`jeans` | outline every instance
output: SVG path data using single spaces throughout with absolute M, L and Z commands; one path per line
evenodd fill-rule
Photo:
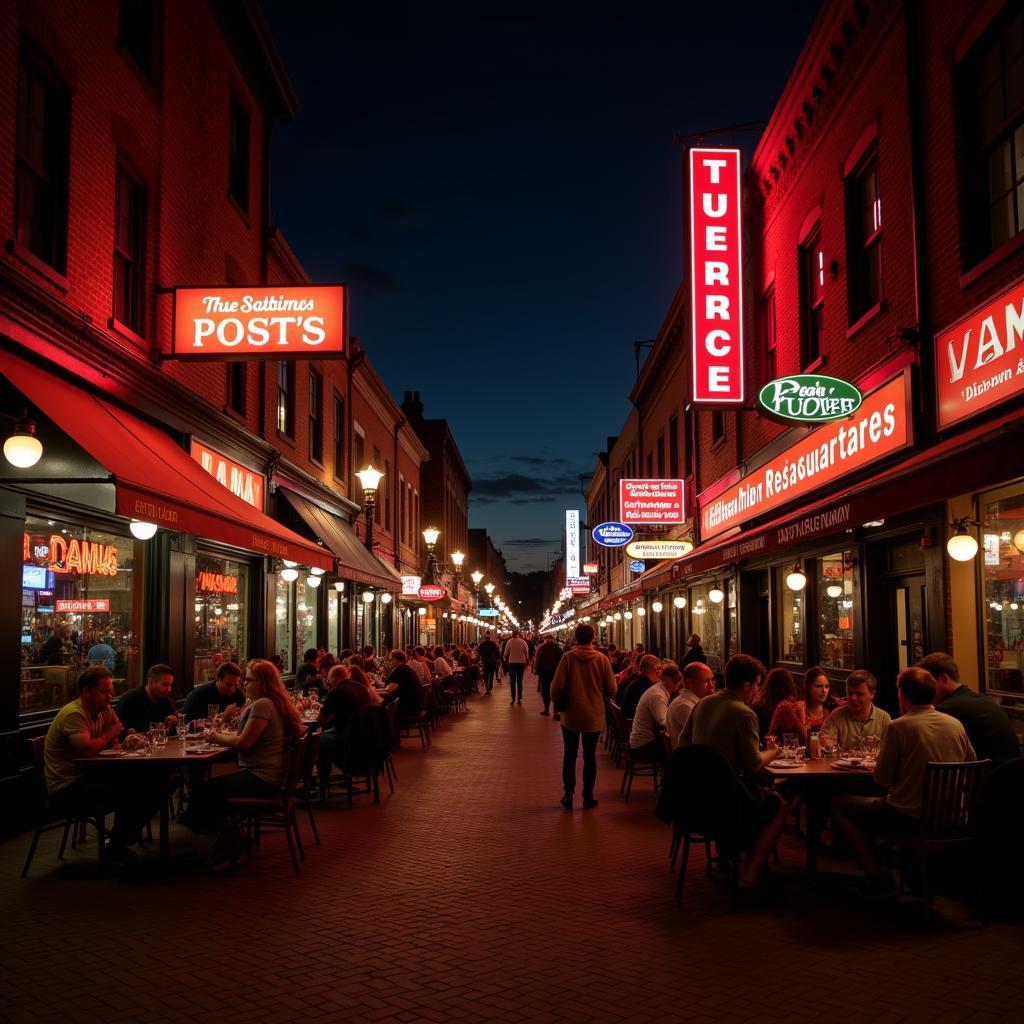
M 521 663 L 509 663 L 507 667 L 511 694 L 512 699 L 522 701 L 523 687 L 523 681 L 526 665 Z
M 551 698 L 550 695 L 551 684 L 553 680 L 553 673 L 539 673 L 541 693 L 545 711 L 550 709 Z
M 485 692 L 490 693 L 493 687 L 497 665 L 489 663 L 483 663 L 483 669 L 485 688 Z
M 580 739 L 582 736 L 583 758 L 583 799 L 592 800 L 597 772 L 596 750 L 600 732 L 588 732 L 580 733 L 561 726 L 564 749 L 563 766 L 563 785 L 565 794 L 571 796 L 575 790 L 576 779 L 575 774 Z

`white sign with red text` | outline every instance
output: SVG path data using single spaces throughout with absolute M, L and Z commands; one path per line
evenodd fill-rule
M 685 523 L 684 482 L 680 479 L 622 479 L 620 483 L 620 520 L 624 525 L 679 525 Z
M 567 581 L 580 575 L 579 526 L 579 519 L 580 515 L 578 510 L 566 510 L 566 547 L 565 566 Z
M 691 358 L 693 373 L 691 401 L 695 404 L 736 405 L 744 403 L 741 211 L 741 153 L 739 149 L 692 148 L 689 155 L 690 257 L 692 344 Z

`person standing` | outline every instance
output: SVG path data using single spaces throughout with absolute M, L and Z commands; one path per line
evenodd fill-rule
M 694 662 L 707 663 L 707 659 L 701 644 L 701 637 L 695 633 L 689 636 L 687 642 L 687 650 L 682 658 L 679 662 L 680 669 L 685 669 L 687 665 Z
M 500 658 L 500 651 L 490 634 L 486 633 L 483 639 L 478 646 L 477 651 L 483 672 L 485 685 L 485 694 L 491 696 L 495 675 Z
M 549 636 L 542 645 L 538 648 L 534 657 L 534 669 L 540 681 L 542 699 L 544 706 L 541 715 L 550 716 L 551 684 L 558 666 L 563 656 L 562 649 L 553 636 Z M 556 720 L 560 717 L 556 711 Z
M 597 772 L 596 749 L 599 736 L 605 725 L 605 701 L 613 697 L 616 685 L 611 665 L 607 657 L 594 647 L 594 627 L 582 622 L 575 630 L 575 646 L 564 654 L 558 664 L 551 686 L 551 698 L 558 704 L 560 696 L 565 693 L 564 707 L 560 713 L 564 751 L 562 773 L 564 794 L 560 802 L 567 810 L 571 810 L 576 783 L 576 763 L 581 740 L 583 749 L 583 808 L 588 809 L 597 805 L 594 793 Z
M 506 641 L 502 655 L 507 667 L 511 696 L 510 706 L 517 704 L 522 705 L 523 683 L 524 674 L 530 657 L 528 645 L 521 635 L 518 629 L 514 629 L 511 638 Z

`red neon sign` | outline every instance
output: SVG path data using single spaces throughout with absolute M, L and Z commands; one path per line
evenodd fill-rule
M 599 567 L 598 563 L 592 562 L 584 562 L 582 568 L 584 575 L 591 575 L 599 573 Z
M 1017 343 L 1024 340 L 1024 279 L 1020 279 L 984 305 L 935 337 L 935 357 L 939 429 L 944 429 L 986 410 L 1024 392 L 1024 354 Z
M 238 594 L 239 582 L 238 577 L 205 571 L 197 573 L 196 588 L 198 592 L 224 594 Z
M 444 587 L 427 583 L 419 588 L 418 595 L 423 601 L 435 601 L 440 600 L 447 596 L 447 592 Z
M 343 355 L 345 340 L 345 289 L 341 286 L 309 286 L 287 287 L 254 286 L 242 288 L 177 288 L 174 293 L 174 324 L 170 358 L 198 359 L 310 357 L 317 358 Z
M 739 149 L 695 148 L 689 152 L 690 258 L 693 383 L 691 397 L 694 404 L 743 404 L 744 398 L 741 209 L 741 154 Z
M 263 511 L 265 479 L 263 475 L 253 472 L 221 454 L 197 441 L 193 440 L 190 448 L 191 457 L 196 461 L 219 482 L 237 496 L 255 508 Z
M 620 483 L 620 522 L 629 525 L 679 525 L 685 523 L 684 482 L 680 479 L 622 479 Z
M 23 533 L 23 546 L 25 561 L 37 562 L 41 559 L 45 560 L 46 567 L 57 573 L 68 574 L 115 576 L 118 570 L 117 551 L 116 545 L 78 539 L 60 534 L 51 535 L 47 543 L 43 545 L 41 537 L 32 537 L 27 533 Z
M 904 372 L 865 397 L 861 406 L 850 419 L 827 424 L 805 435 L 788 448 L 731 486 L 709 498 L 700 497 L 701 540 L 705 541 L 745 522 L 809 494 L 909 445 L 911 441 L 908 374 Z
M 55 601 L 55 611 L 59 613 L 110 613 L 110 599 L 61 599 Z

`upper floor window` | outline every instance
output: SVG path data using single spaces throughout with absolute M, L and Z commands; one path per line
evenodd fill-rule
M 801 369 L 806 369 L 819 360 L 823 352 L 824 297 L 824 281 L 825 275 L 824 258 L 821 240 L 821 226 L 819 222 L 806 237 L 799 249 L 800 295 L 801 319 L 800 327 L 801 343 Z
M 279 361 L 278 366 L 278 389 L 276 413 L 277 430 L 282 434 L 290 438 L 294 438 L 295 432 L 295 361 Z
M 323 378 L 321 374 L 310 367 L 309 376 L 309 391 L 308 402 L 309 456 L 312 461 L 322 463 L 323 459 Z
M 121 323 L 140 336 L 146 332 L 144 320 L 146 225 L 146 189 L 144 183 L 119 164 L 116 169 L 115 203 L 114 278 L 113 316 Z
M 69 97 L 65 86 L 45 63 L 27 48 L 23 47 L 19 56 L 15 161 L 15 240 L 44 263 L 63 274 L 66 269 L 66 250 L 68 175 L 67 161 L 70 137 Z
M 393 486 L 391 480 L 391 464 L 389 460 L 385 460 L 384 467 L 384 478 L 382 482 L 383 488 L 383 516 L 384 520 L 383 525 L 385 530 L 391 531 L 391 497 Z
M 669 477 L 674 479 L 679 477 L 679 436 L 678 419 L 677 415 L 673 413 L 669 420 Z
M 854 323 L 881 301 L 882 207 L 879 185 L 877 151 L 871 150 L 845 182 L 848 283 L 848 317 L 850 324 Z
M 334 400 L 333 433 L 334 455 L 334 476 L 339 479 L 344 479 L 345 471 L 345 436 L 346 432 L 345 413 L 345 404 L 343 398 L 335 392 Z
M 245 416 L 246 410 L 247 368 L 248 364 L 244 361 L 239 360 L 227 363 L 226 384 L 226 395 L 228 408 L 240 416 Z
M 776 324 L 776 304 L 775 289 L 773 285 L 763 295 L 761 301 L 759 329 L 760 328 L 761 347 L 764 361 L 764 382 L 771 381 L 777 377 Z
M 154 0 L 120 0 L 119 11 L 119 44 L 129 55 L 140 70 L 150 79 L 154 79 L 156 68 L 155 45 L 156 12 Z
M 366 467 L 365 456 L 365 436 L 360 429 L 353 430 L 353 450 L 352 455 L 354 462 L 354 467 L 353 472 L 357 473 L 361 470 Z M 359 489 L 360 501 L 362 501 L 362 488 L 358 476 L 355 476 L 356 484 Z
M 659 433 L 656 445 L 658 478 L 664 478 L 665 474 L 665 439 L 663 433 Z
M 723 410 L 713 410 L 711 416 L 711 433 L 712 445 L 725 439 L 725 415 Z
M 250 166 L 249 161 L 250 135 L 250 116 L 236 95 L 232 93 L 230 99 L 229 154 L 228 192 L 244 213 L 248 211 Z

